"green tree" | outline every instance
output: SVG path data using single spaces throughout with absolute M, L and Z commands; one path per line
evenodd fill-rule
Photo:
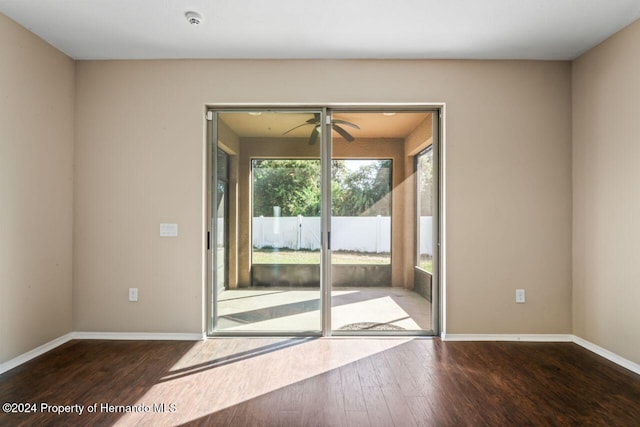
M 432 216 L 432 207 L 433 203 L 432 199 L 433 189 L 433 152 L 430 148 L 428 151 L 418 157 L 418 182 L 419 214 L 422 216 Z
M 338 193 L 339 198 L 333 197 L 333 214 L 341 216 L 363 216 L 390 215 L 391 211 L 391 160 L 381 160 L 364 165 L 353 171 L 349 171 L 345 168 L 343 175 L 334 178 L 334 182 L 338 182 L 340 189 Z
M 282 216 L 320 216 L 320 160 L 253 160 L 253 192 L 254 216 L 273 216 L 273 207 L 280 206 Z
M 321 166 L 319 160 L 253 160 L 253 216 L 273 216 L 273 206 L 280 206 L 282 216 L 320 216 L 320 196 Z M 347 167 L 348 160 L 334 160 L 332 164 L 332 178 L 331 185 L 333 214 L 341 216 L 362 216 L 391 215 L 391 160 L 373 161 L 354 170 Z

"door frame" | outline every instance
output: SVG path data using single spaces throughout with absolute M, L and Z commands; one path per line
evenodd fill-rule
M 434 217 L 434 250 L 433 299 L 437 299 L 436 305 L 432 303 L 433 329 L 428 331 L 397 331 L 393 335 L 412 336 L 437 336 L 444 333 L 446 325 L 445 234 L 445 146 L 444 123 L 445 103 L 304 103 L 298 104 L 233 103 L 231 104 L 209 104 L 205 106 L 205 149 L 204 194 L 205 212 L 203 245 L 204 259 L 204 272 L 203 295 L 205 300 L 203 316 L 204 329 L 207 336 L 332 336 L 331 321 L 331 256 L 330 245 L 331 223 L 331 174 L 332 134 L 330 118 L 334 112 L 433 112 L 434 177 L 438 205 Z M 216 331 L 215 324 L 217 305 L 213 269 L 216 265 L 215 237 L 217 230 L 217 221 L 212 221 L 212 201 L 217 200 L 217 188 L 212 184 L 212 179 L 217 177 L 217 162 L 213 161 L 214 148 L 217 148 L 218 133 L 217 128 L 218 112 L 225 111 L 245 112 L 260 110 L 264 111 L 295 112 L 304 111 L 310 109 L 322 111 L 321 154 L 321 279 L 320 288 L 321 334 L 299 333 L 264 333 L 252 332 L 248 333 Z

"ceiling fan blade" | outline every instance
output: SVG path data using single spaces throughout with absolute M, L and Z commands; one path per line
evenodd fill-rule
M 319 124 L 320 122 L 320 115 L 316 113 L 314 113 L 314 117 L 307 120 L 306 123 L 311 124 Z
M 295 127 L 291 129 L 290 129 L 281 135 L 285 135 L 291 132 L 296 129 L 301 128 L 299 127 L 305 126 L 309 124 L 314 124 L 312 123 L 308 123 L 306 122 L 302 124 Z
M 310 145 L 314 145 L 319 134 L 319 132 L 318 130 L 319 126 L 315 126 L 310 136 L 308 144 Z
M 352 136 L 346 131 L 339 126 L 338 126 L 335 124 L 332 125 L 333 130 L 340 134 L 343 138 L 349 142 L 351 142 L 355 140 L 356 139 Z
M 314 117 L 307 120 L 303 123 L 283 133 L 282 135 L 286 135 L 287 134 L 294 130 L 306 125 L 310 124 L 314 125 L 318 125 L 320 122 L 320 115 L 316 113 L 314 113 Z
M 353 123 L 345 121 L 346 120 L 336 119 L 332 119 L 332 123 L 348 126 L 359 130 L 360 128 L 359 126 Z

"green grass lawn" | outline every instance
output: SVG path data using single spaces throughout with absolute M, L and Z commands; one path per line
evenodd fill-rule
M 253 250 L 253 264 L 320 264 L 320 251 L 294 251 L 287 249 L 277 250 L 279 249 L 259 250 Z M 364 252 L 331 252 L 331 264 L 391 264 L 391 255 L 387 254 L 380 254 Z M 420 259 L 419 267 L 433 274 L 433 258 L 427 255 L 423 255 Z
M 425 270 L 430 273 L 433 273 L 433 261 L 430 257 L 429 259 L 421 259 L 419 266 L 421 268 Z
M 275 250 L 253 250 L 253 264 L 320 264 L 320 251 L 313 251 Z M 390 254 L 365 253 L 357 252 L 344 252 L 336 251 L 332 253 L 332 264 L 358 264 L 379 265 L 390 264 Z M 422 256 L 419 265 L 419 267 L 431 273 L 433 272 L 433 261 L 431 256 Z
M 258 264 L 320 264 L 320 251 L 314 251 L 271 250 L 266 251 L 253 250 L 253 263 Z M 390 254 L 347 252 L 332 252 L 332 264 L 374 264 L 381 265 L 390 263 Z

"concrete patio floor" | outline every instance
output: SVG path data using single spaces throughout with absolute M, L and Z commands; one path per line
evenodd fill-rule
M 216 330 L 228 332 L 316 332 L 321 330 L 320 296 L 320 288 L 291 288 L 255 287 L 247 289 L 225 290 L 218 295 L 218 318 Z M 431 312 L 431 303 L 416 292 L 402 288 L 386 287 L 334 287 L 332 294 L 332 330 L 363 332 L 364 331 L 419 331 L 432 329 Z

